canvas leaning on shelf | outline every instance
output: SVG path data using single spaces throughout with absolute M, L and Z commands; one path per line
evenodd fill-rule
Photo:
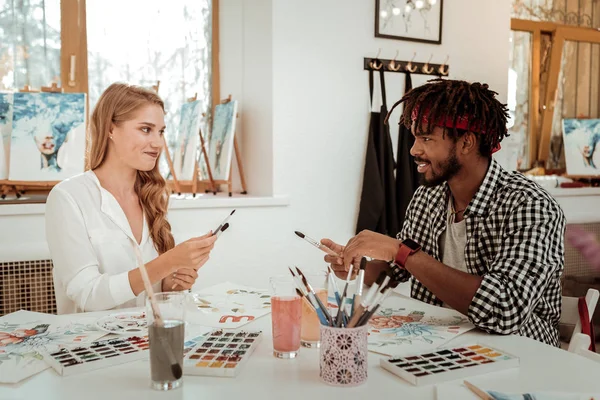
M 86 124 L 86 95 L 71 93 L 14 93 L 13 101 L 12 130 L 10 144 L 10 156 L 9 179 L 21 181 L 55 181 L 69 178 L 84 171 Z

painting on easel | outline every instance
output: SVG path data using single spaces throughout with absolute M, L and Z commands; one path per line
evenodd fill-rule
M 600 119 L 563 119 L 563 129 L 566 165 L 568 174 L 585 176 L 600 175 L 600 151 L 598 151 L 598 142 L 600 142 Z
M 218 104 L 215 108 L 212 131 L 209 146 L 209 153 L 210 163 L 214 180 L 227 180 L 229 177 L 234 147 L 234 140 L 237 110 L 237 101 L 230 101 L 224 104 Z
M 201 128 L 204 133 L 205 118 L 202 115 L 202 102 L 199 100 L 183 104 L 180 111 L 181 116 L 177 140 L 177 145 L 174 155 L 174 168 L 178 180 L 188 181 L 193 179 L 194 169 L 198 158 L 199 134 Z
M 12 127 L 12 111 L 13 93 L 0 93 L 0 179 L 8 179 L 8 174 L 10 151 L 10 142 Z
M 86 94 L 62 93 L 15 93 L 13 99 L 13 116 L 12 133 L 10 146 L 11 158 L 9 173 L 9 179 L 14 180 L 50 181 L 62 180 L 83 172 L 85 151 L 86 101 Z

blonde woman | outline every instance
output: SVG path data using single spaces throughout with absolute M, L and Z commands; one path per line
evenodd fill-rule
M 163 145 L 162 135 L 165 129 L 163 101 L 154 93 L 139 87 L 116 83 L 106 89 L 99 99 L 91 118 L 90 170 L 55 186 L 48 197 L 46 207 L 46 235 L 54 266 L 53 274 L 57 304 L 59 314 L 141 306 L 145 300 L 143 281 L 136 263 L 134 246 L 139 246 L 151 281 L 156 291 L 184 290 L 190 288 L 197 278 L 197 270 L 205 264 L 216 239 L 210 232 L 204 236 L 192 239 L 175 246 L 170 224 L 167 220 L 168 194 L 165 181 L 159 172 L 158 161 Z

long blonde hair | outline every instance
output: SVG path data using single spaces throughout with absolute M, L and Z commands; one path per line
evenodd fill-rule
M 150 104 L 158 105 L 164 110 L 164 103 L 156 93 L 141 87 L 118 83 L 114 83 L 107 88 L 100 97 L 93 112 L 90 123 L 91 143 L 88 156 L 88 167 L 93 170 L 101 166 L 105 159 L 107 154 L 111 124 L 118 125 L 132 118 L 134 113 L 143 106 Z M 154 245 L 160 255 L 174 247 L 174 241 L 170 225 L 166 218 L 169 195 L 166 182 L 159 171 L 158 161 L 151 171 L 138 171 L 134 189 L 139 199 L 144 211 Z

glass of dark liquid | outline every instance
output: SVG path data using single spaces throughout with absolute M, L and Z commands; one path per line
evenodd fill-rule
M 148 324 L 150 351 L 151 385 L 152 389 L 164 391 L 179 388 L 183 382 L 182 376 L 185 318 L 185 294 L 180 292 L 164 292 L 154 294 L 156 304 L 160 315 L 160 320 L 156 319 L 152 310 L 149 299 L 146 300 L 146 312 Z

